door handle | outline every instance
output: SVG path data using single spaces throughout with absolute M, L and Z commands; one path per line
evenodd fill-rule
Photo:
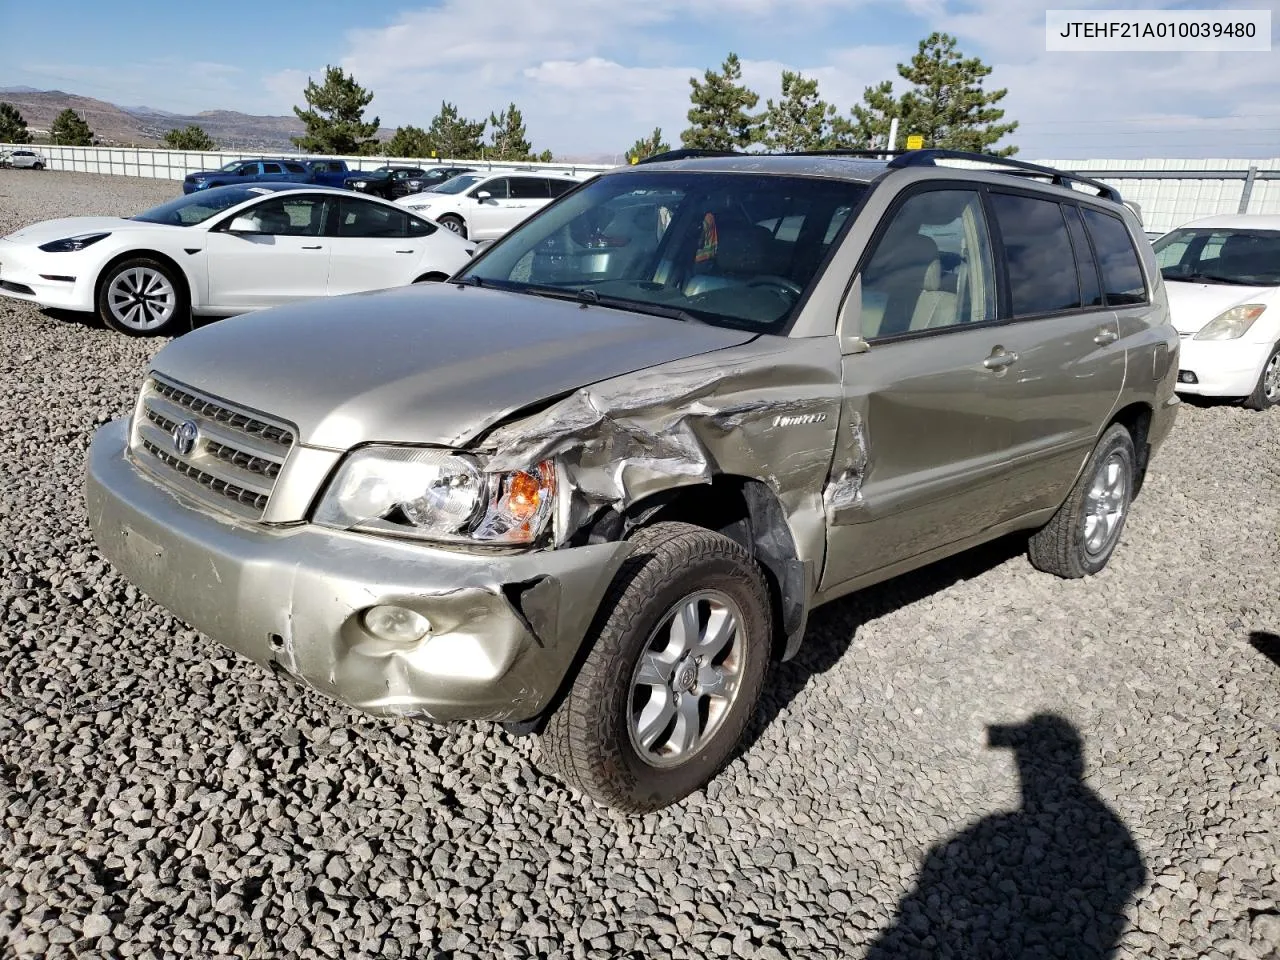
M 1000 370 L 1014 363 L 1018 360 L 1018 355 L 1013 352 L 1005 351 L 999 347 L 989 356 L 983 360 L 983 366 L 990 370 Z
M 395 253 L 400 254 L 411 254 L 417 251 L 410 249 L 406 249 L 404 250 L 396 250 Z
M 1110 344 L 1114 342 L 1118 339 L 1118 334 L 1113 330 L 1102 328 L 1094 338 L 1094 343 L 1101 346 Z
M 314 245 L 312 246 L 302 246 L 301 249 L 306 250 L 318 250 L 322 249 L 322 245 Z

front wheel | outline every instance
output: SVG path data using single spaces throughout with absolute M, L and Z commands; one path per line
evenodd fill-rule
M 659 523 L 634 535 L 635 551 L 620 570 L 588 640 L 590 649 L 566 696 L 550 719 L 541 739 L 542 756 L 552 772 L 599 803 L 629 813 L 644 813 L 668 806 L 708 783 L 732 757 L 759 698 L 770 659 L 773 614 L 760 565 L 739 545 L 724 536 L 684 523 Z
M 98 298 L 98 314 L 110 329 L 130 336 L 171 335 L 190 316 L 185 284 L 169 266 L 150 258 L 139 257 L 125 260 L 110 267 L 99 285 Z
M 33 169 L 37 170 L 41 170 L 45 169 L 45 164 L 38 162 L 33 165 Z
M 1123 425 L 1113 423 L 1101 437 L 1070 494 L 1048 524 L 1031 537 L 1029 545 L 1029 560 L 1037 569 L 1065 578 L 1079 578 L 1097 573 L 1107 564 L 1120 538 L 1133 496 L 1136 458 L 1132 437 Z
M 1269 355 L 1253 392 L 1243 403 L 1246 408 L 1257 411 L 1263 411 L 1280 403 L 1280 344 L 1278 344 Z
M 468 235 L 466 226 L 462 219 L 452 214 L 447 214 L 440 217 L 437 221 L 440 225 L 466 239 Z

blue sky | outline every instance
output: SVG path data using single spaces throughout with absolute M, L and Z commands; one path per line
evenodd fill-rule
M 896 77 L 895 65 L 911 56 L 919 39 L 936 29 L 957 35 L 962 50 L 996 67 L 987 86 L 1008 87 L 1007 114 L 1023 124 L 1013 138 L 1026 158 L 1162 156 L 1280 156 L 1280 44 L 1269 54 L 1052 54 L 1044 52 L 1044 4 L 1020 0 L 544 0 L 402 0 L 399 5 L 340 0 L 199 5 L 210 15 L 195 15 L 187 4 L 146 0 L 60 0 L 55 4 L 0 0 L 0 84 L 58 88 L 119 103 L 185 112 L 222 108 L 258 113 L 288 113 L 307 81 L 328 63 L 342 64 L 377 95 L 372 106 L 385 125 L 428 124 L 444 98 L 481 117 L 513 100 L 522 108 L 535 147 L 578 156 L 619 152 L 657 125 L 676 143 L 688 108 L 688 77 L 719 64 L 730 49 L 742 57 L 747 81 L 763 98 L 776 97 L 782 68 L 798 69 L 818 79 L 823 96 L 845 111 L 869 84 Z M 1260 0 L 1177 2 L 1057 2 L 1052 7 L 1267 8 Z

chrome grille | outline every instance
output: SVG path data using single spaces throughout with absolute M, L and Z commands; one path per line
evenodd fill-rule
M 157 479 L 216 507 L 249 519 L 262 519 L 273 488 L 296 437 L 290 426 L 153 376 L 143 386 L 136 410 L 130 447 L 135 460 Z M 188 450 L 179 440 L 179 429 L 188 423 L 195 428 L 195 437 Z

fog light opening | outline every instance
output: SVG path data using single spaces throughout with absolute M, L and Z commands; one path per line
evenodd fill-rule
M 1198 379 L 1195 373 L 1189 370 L 1180 370 L 1178 377 L 1179 382 L 1183 383 L 1192 384 L 1198 383 Z
M 362 616 L 363 625 L 368 632 L 377 638 L 390 642 L 406 644 L 417 642 L 430 635 L 432 627 L 427 618 L 413 610 L 395 605 L 379 605 L 366 609 Z

